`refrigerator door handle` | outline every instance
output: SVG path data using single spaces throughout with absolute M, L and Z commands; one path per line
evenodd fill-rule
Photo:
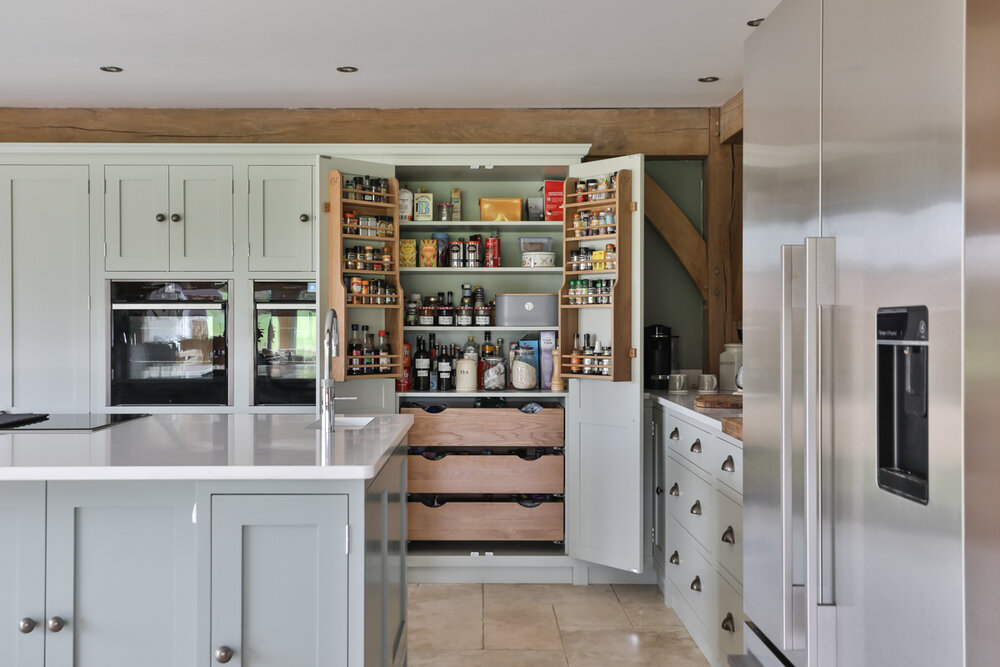
M 822 307 L 835 305 L 835 239 L 827 237 L 811 237 L 805 239 L 805 255 L 804 392 L 805 426 L 804 461 L 804 487 L 806 550 L 806 650 L 808 667 L 825 667 L 836 664 L 835 640 L 836 634 L 834 608 L 829 603 L 822 611 L 820 606 L 833 601 L 822 600 L 822 548 L 821 541 L 822 519 L 821 494 L 821 372 L 821 337 Z

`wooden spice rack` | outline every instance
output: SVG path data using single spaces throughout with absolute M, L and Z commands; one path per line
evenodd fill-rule
M 633 204 L 631 200 L 632 184 L 631 169 L 618 170 L 616 188 L 597 191 L 612 198 L 591 200 L 575 190 L 579 178 L 570 177 L 564 182 L 563 277 L 559 306 L 560 340 L 564 350 L 571 348 L 575 334 L 580 333 L 580 313 L 592 309 L 604 309 L 604 313 L 595 310 L 594 315 L 609 319 L 611 356 L 587 356 L 580 354 L 562 353 L 560 361 L 564 379 L 605 380 L 627 382 L 631 380 L 631 337 L 632 280 L 631 233 Z M 569 258 L 573 250 L 590 242 L 613 242 L 616 247 L 616 264 L 614 269 L 590 270 L 583 271 L 573 270 Z M 583 276 L 601 276 L 613 279 L 610 304 L 569 304 L 569 280 Z M 609 208 L 615 213 L 614 233 L 607 233 L 608 224 L 596 225 L 587 229 L 600 229 L 602 233 L 591 236 L 577 236 L 573 221 L 576 212 L 603 211 Z M 609 375 L 573 373 L 573 370 L 585 368 L 609 368 L 600 363 L 609 360 L 610 364 Z M 597 362 L 593 365 L 584 365 L 584 360 Z
M 330 269 L 328 306 L 335 309 L 339 315 L 338 328 L 342 348 L 346 348 L 349 339 L 350 325 L 360 323 L 372 326 L 386 330 L 391 348 L 389 373 L 376 372 L 359 374 L 348 374 L 347 354 L 342 354 L 334 362 L 333 377 L 337 381 L 365 378 L 393 379 L 402 377 L 402 355 L 397 353 L 403 350 L 403 310 L 404 296 L 399 278 L 399 215 L 398 202 L 399 184 L 395 178 L 388 178 L 387 193 L 367 192 L 346 187 L 343 173 L 332 170 L 329 174 L 328 247 Z M 388 286 L 394 287 L 396 303 L 391 304 L 361 303 L 348 302 L 349 290 L 343 277 L 368 275 L 384 277 Z M 389 246 L 392 261 L 385 270 L 375 270 L 347 268 L 344 257 L 345 246 L 377 244 L 380 248 Z M 352 223 L 351 227 L 361 230 L 370 229 L 387 235 L 347 234 L 344 230 L 344 214 L 348 210 L 359 214 L 392 218 L 391 226 L 387 229 Z M 366 201 L 360 198 L 348 199 L 345 195 L 363 196 L 370 194 L 381 201 Z M 381 310 L 384 316 L 380 319 L 373 315 L 363 316 L 368 310 Z M 371 365 L 365 369 L 381 369 L 385 366 Z M 379 359 L 383 354 L 370 357 L 359 357 Z M 359 241 L 364 243 L 345 243 L 345 241 Z

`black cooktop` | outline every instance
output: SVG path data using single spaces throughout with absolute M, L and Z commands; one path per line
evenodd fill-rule
M 59 430 L 76 431 L 96 431 L 120 423 L 147 416 L 149 414 L 84 414 L 24 414 L 20 415 L 6 414 L 0 415 L 0 430 L 19 431 Z M 17 417 L 22 417 L 22 419 L 13 419 Z

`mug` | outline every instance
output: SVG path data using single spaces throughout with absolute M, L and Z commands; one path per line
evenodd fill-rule
M 699 377 L 698 388 L 699 393 L 718 393 L 718 377 L 714 374 L 703 374 Z
M 675 393 L 686 393 L 688 389 L 687 382 L 687 377 L 685 374 L 671 373 L 668 382 L 668 391 Z

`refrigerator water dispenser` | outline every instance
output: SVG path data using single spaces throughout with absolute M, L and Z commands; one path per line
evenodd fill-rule
M 928 311 L 925 305 L 893 308 L 880 308 L 877 312 L 877 466 L 877 481 L 880 488 L 916 502 L 928 504 Z

